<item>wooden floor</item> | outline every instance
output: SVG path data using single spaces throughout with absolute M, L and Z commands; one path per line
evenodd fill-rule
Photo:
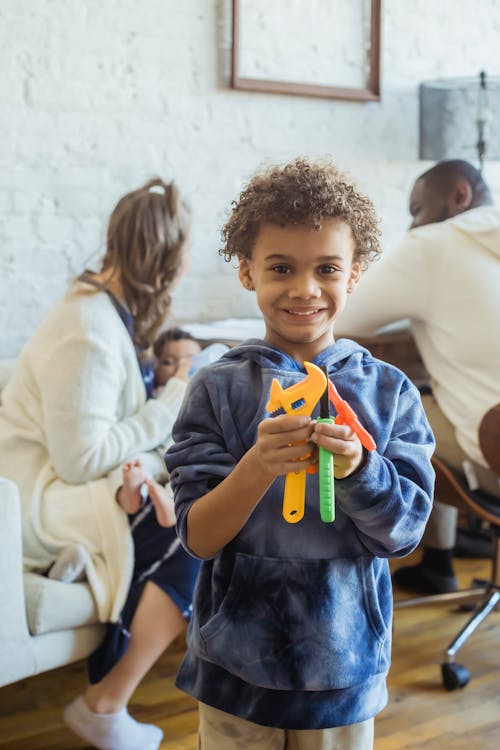
M 415 608 L 395 611 L 393 664 L 389 679 L 390 705 L 377 717 L 375 750 L 489 750 L 497 750 L 500 744 L 500 613 L 492 613 L 459 654 L 459 661 L 468 667 L 472 676 L 470 684 L 462 690 L 450 692 L 444 690 L 441 683 L 440 667 L 442 652 L 468 615 L 443 606 Z M 61 721 L 61 706 L 79 693 L 85 682 L 85 663 L 80 663 L 31 678 L 0 689 L 0 749 L 8 750 L 83 750 L 89 747 L 67 731 Z M 195 750 L 197 721 L 195 702 L 174 688 L 173 682 L 176 669 L 182 656 L 182 642 L 166 653 L 135 693 L 130 709 L 136 719 L 156 723 L 166 732 L 162 750 Z M 472 576 L 487 577 L 488 567 L 484 561 L 457 560 L 457 568 L 462 585 L 468 585 Z

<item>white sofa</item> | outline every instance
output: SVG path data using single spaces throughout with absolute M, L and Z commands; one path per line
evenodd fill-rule
M 89 655 L 103 637 L 105 627 L 98 623 L 95 605 L 90 589 L 86 583 L 63 583 L 32 572 L 23 572 L 21 531 L 20 500 L 16 484 L 0 476 L 0 686 L 76 661 Z M 0 393 L 13 366 L 13 361 L 0 361 Z

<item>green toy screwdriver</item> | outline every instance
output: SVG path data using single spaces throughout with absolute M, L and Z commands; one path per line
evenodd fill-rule
M 332 522 L 335 520 L 334 465 L 333 454 L 325 448 L 319 447 L 319 481 L 320 503 L 320 515 L 323 522 Z M 320 400 L 320 416 L 317 420 L 318 423 L 327 423 L 332 424 L 336 421 L 330 415 L 330 407 L 328 383 L 328 371 L 326 366 L 321 366 L 326 378 L 326 386 Z

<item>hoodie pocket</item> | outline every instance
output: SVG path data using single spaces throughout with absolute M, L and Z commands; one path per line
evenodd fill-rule
M 390 654 L 390 622 L 392 607 L 390 579 L 386 561 L 367 558 L 324 560 L 263 558 L 237 553 L 229 586 L 218 611 L 203 624 L 191 643 L 199 657 L 214 663 L 251 684 L 271 689 L 320 691 L 347 687 L 363 681 L 373 674 L 388 670 Z

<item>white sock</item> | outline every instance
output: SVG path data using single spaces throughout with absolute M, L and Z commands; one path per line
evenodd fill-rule
M 48 572 L 48 577 L 52 579 L 68 583 L 85 580 L 85 567 L 89 557 L 88 551 L 81 544 L 72 544 L 64 548 L 59 555 L 57 559 Z
M 126 708 L 114 713 L 102 714 L 95 713 L 89 709 L 83 697 L 80 696 L 66 706 L 63 713 L 63 719 L 66 725 L 78 736 L 100 750 L 158 750 L 160 744 L 163 737 L 163 732 L 159 727 L 138 722 L 130 716 Z

